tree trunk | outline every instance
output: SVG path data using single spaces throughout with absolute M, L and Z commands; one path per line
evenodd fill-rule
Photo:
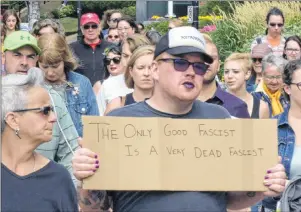
M 32 29 L 33 24 L 40 19 L 40 2 L 38 1 L 28 1 L 28 19 L 29 27 Z

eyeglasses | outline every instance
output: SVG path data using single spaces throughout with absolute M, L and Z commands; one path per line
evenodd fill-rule
M 114 37 L 116 39 L 120 38 L 119 37 L 118 35 L 112 36 L 114 35 L 108 35 L 108 38 L 112 39 Z
M 252 58 L 253 63 L 256 63 L 258 61 L 260 64 L 262 62 L 262 58 Z
M 296 85 L 299 90 L 301 91 L 301 82 L 297 83 L 292 83 L 290 84 Z
M 267 80 L 271 81 L 275 79 L 278 81 L 282 79 L 282 75 L 277 75 L 279 76 L 265 76 L 263 77 L 267 79 Z
M 82 27 L 86 30 L 91 29 L 89 28 L 96 29 L 98 28 L 98 25 L 96 24 L 92 24 L 94 25 L 85 25 Z
M 110 19 L 111 22 L 116 22 L 120 21 L 120 18 L 116 18 L 114 19 Z
M 300 51 L 300 49 L 286 48 L 285 50 L 289 53 L 299 53 Z
M 271 23 L 269 24 L 271 27 L 275 27 L 276 25 L 280 28 L 281 26 L 282 28 L 284 24 L 278 23 Z
M 115 58 L 110 59 L 112 58 L 105 58 L 104 62 L 106 66 L 107 65 L 110 65 L 112 60 L 114 62 L 112 63 L 119 64 L 121 60 L 121 58 L 117 57 L 113 57 Z
M 209 66 L 209 65 L 206 64 L 201 62 L 189 62 L 189 61 L 184 59 L 168 58 L 163 58 L 165 59 L 160 59 L 157 61 L 163 61 L 165 62 L 172 61 L 174 65 L 174 69 L 177 71 L 181 72 L 185 72 L 189 67 L 191 64 L 195 73 L 196 74 L 201 76 L 205 75 L 206 72 Z
M 54 109 L 52 106 L 44 106 L 46 107 L 36 108 L 26 109 L 16 110 L 12 112 L 22 112 L 33 111 L 37 111 L 43 114 L 44 115 L 48 116 L 52 110 L 53 113 Z

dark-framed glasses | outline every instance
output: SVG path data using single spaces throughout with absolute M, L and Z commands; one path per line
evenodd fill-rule
M 262 62 L 262 58 L 252 58 L 252 62 L 255 63 L 258 61 L 260 64 Z
M 85 25 L 82 27 L 86 30 L 91 29 L 89 28 L 96 29 L 98 28 L 98 25 L 97 24 L 87 25 L 89 24 Z
M 115 23 L 119 21 L 121 19 L 119 18 L 113 18 L 115 19 L 110 19 L 110 21 Z
M 114 62 L 112 63 L 119 64 L 121 60 L 121 58 L 119 57 L 115 57 L 113 58 L 106 58 L 104 59 L 105 65 L 110 65 L 111 63 L 112 60 Z
M 113 35 L 115 36 L 111 35 L 108 35 L 108 38 L 112 39 L 113 38 L 118 39 L 120 37 L 117 35 Z
M 286 53 L 299 53 L 300 51 L 300 49 L 290 48 L 289 48 L 284 49 L 288 52 Z
M 195 73 L 196 74 L 201 76 L 205 75 L 206 72 L 209 66 L 209 65 L 206 64 L 201 62 L 189 62 L 189 61 L 185 59 L 171 58 L 165 58 L 163 59 L 159 59 L 158 61 L 170 62 L 169 61 L 173 62 L 175 71 L 184 72 L 188 69 L 191 64 L 193 68 L 193 69 Z
M 50 112 L 54 112 L 54 110 L 53 106 L 44 106 L 46 107 L 36 108 L 32 108 L 26 109 L 16 110 L 12 112 L 21 112 L 34 111 L 38 111 L 38 112 L 43 114 L 44 115 L 48 116 L 50 113 Z
M 274 76 L 265 76 L 264 74 L 264 78 L 265 78 L 270 81 L 274 80 L 275 79 L 278 81 L 282 80 L 282 75 Z
M 301 91 L 301 82 L 297 83 L 291 83 L 292 85 L 296 85 L 299 90 Z

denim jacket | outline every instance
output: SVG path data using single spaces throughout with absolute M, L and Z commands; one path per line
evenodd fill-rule
M 91 84 L 88 78 L 82 75 L 72 71 L 69 71 L 67 74 L 68 85 L 66 89 L 67 107 L 72 119 L 75 126 L 80 137 L 84 136 L 83 135 L 83 127 L 82 120 L 81 116 L 84 115 L 99 116 L 99 112 L 98 107 L 93 89 Z
M 266 102 L 267 103 L 268 103 L 269 110 L 270 114 L 270 117 L 272 117 L 272 106 L 271 101 L 267 95 L 262 91 L 258 91 L 260 92 L 251 92 L 255 95 L 254 96 Z M 285 95 L 281 95 L 280 98 L 280 102 L 284 110 L 289 106 L 289 103 L 284 96 Z
M 291 161 L 293 156 L 295 144 L 295 135 L 293 130 L 290 126 L 288 122 L 289 105 L 285 110 L 283 110 L 285 111 L 281 114 L 274 117 L 278 119 L 278 153 L 282 158 L 282 164 L 284 165 L 285 169 L 288 179 L 290 179 L 290 169 Z M 262 206 L 265 208 L 276 210 L 276 205 L 279 198 L 265 198 L 262 202 Z M 259 208 L 261 204 L 257 204 L 257 208 Z M 259 211 L 257 210 L 251 210 L 254 211 Z

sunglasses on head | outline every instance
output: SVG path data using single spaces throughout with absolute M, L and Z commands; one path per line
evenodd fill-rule
M 113 36 L 116 40 L 117 39 L 120 37 L 118 35 L 112 36 L 114 35 L 108 35 L 108 38 L 111 38 L 112 40 Z
M 120 18 L 116 18 L 115 19 L 111 19 L 109 20 L 113 22 L 117 22 L 121 19 Z
M 256 63 L 257 60 L 260 64 L 262 62 L 262 58 L 252 58 L 253 63 Z
M 48 116 L 50 113 L 51 112 L 55 111 L 53 110 L 55 109 L 51 106 L 44 106 L 46 107 L 36 108 L 26 109 L 16 110 L 12 112 L 21 112 L 34 111 L 38 111 L 38 112 L 43 114 L 44 115 Z
M 201 76 L 205 75 L 206 72 L 209 66 L 209 65 L 206 64 L 201 62 L 189 62 L 189 61 L 185 59 L 171 58 L 163 58 L 165 59 L 160 59 L 157 61 L 162 61 L 167 62 L 172 61 L 174 65 L 174 69 L 179 72 L 184 72 L 188 69 L 191 64 L 193 68 L 193 69 L 195 73 L 196 74 Z
M 121 60 L 121 58 L 117 57 L 116 57 L 112 58 L 105 58 L 104 63 L 105 61 L 105 65 L 110 65 L 111 63 L 112 60 L 114 62 L 112 63 L 119 64 Z
M 98 25 L 96 24 L 92 24 L 94 25 L 85 25 L 82 27 L 86 30 L 91 29 L 89 28 L 96 29 L 98 28 Z
M 269 25 L 273 27 L 275 27 L 277 25 L 279 27 L 283 27 L 284 24 L 278 23 L 279 24 L 275 23 L 270 23 Z

